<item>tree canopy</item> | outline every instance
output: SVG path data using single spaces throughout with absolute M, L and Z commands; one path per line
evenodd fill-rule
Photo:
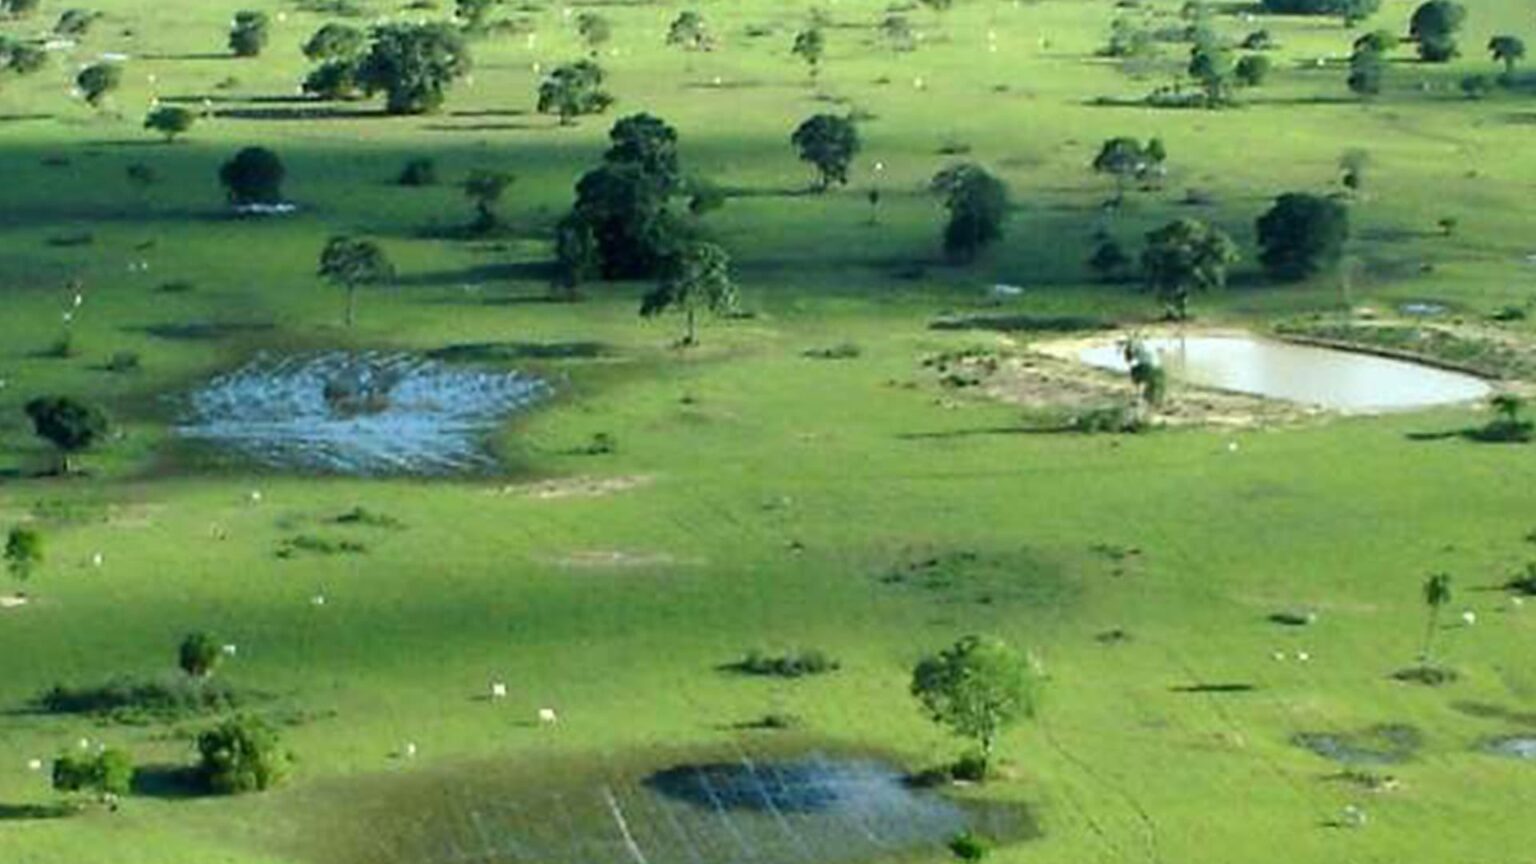
M 200 734 L 196 742 L 199 755 L 198 774 L 210 791 L 220 794 L 238 794 L 265 790 L 277 784 L 284 777 L 290 757 L 283 748 L 276 732 L 262 720 L 247 714 L 230 719 Z
M 372 45 L 357 69 L 357 82 L 369 96 L 382 91 L 386 96 L 386 111 L 393 114 L 411 114 L 435 111 L 442 105 L 447 90 L 454 80 L 468 73 L 472 65 L 469 50 L 460 32 L 449 24 L 439 22 L 422 24 L 389 24 L 376 27 L 372 32 Z
M 1256 230 L 1261 251 L 1258 259 L 1270 275 L 1284 281 L 1301 280 L 1338 263 L 1349 235 L 1349 215 L 1346 205 L 1334 198 L 1302 193 L 1287 193 L 1278 197 L 1272 207 L 1256 220 Z
M 237 57 L 258 57 L 267 44 L 269 36 L 269 19 L 264 11 L 244 10 L 236 13 L 232 23 L 228 39 L 228 44 L 231 51 Z
M 221 166 L 219 173 L 220 181 L 226 190 L 229 201 L 236 205 L 280 203 L 282 199 L 281 186 L 287 172 L 278 156 L 272 151 L 262 147 L 247 147 L 237 152 L 235 156 Z
M 1180 218 L 1148 233 L 1141 259 L 1143 276 L 1148 287 L 1166 307 L 1170 316 L 1181 321 L 1188 317 L 1188 301 L 1194 293 L 1216 290 L 1225 287 L 1228 267 L 1239 259 L 1236 246 L 1224 232 L 1195 219 Z
M 301 47 L 306 58 L 318 62 L 355 59 L 363 53 L 367 46 L 367 35 L 360 29 L 346 24 L 331 22 L 322 26 Z
M 910 691 L 933 721 L 948 727 L 957 734 L 978 742 L 984 767 L 993 757 L 996 740 L 1004 730 L 1034 713 L 1038 702 L 1039 679 L 1026 660 L 1000 639 L 972 636 L 963 638 L 947 649 L 922 659 L 913 670 Z
M 75 84 L 87 103 L 94 107 L 100 107 L 106 96 L 117 89 L 121 83 L 122 69 L 118 64 L 102 62 L 86 66 L 76 75 Z
M 152 110 L 145 118 L 144 127 L 162 134 L 168 142 L 174 141 L 176 137 L 189 131 L 195 123 L 196 115 L 189 109 L 179 106 L 162 105 Z
M 44 544 L 42 534 L 34 528 L 26 526 L 15 526 L 8 532 L 4 549 L 4 558 L 8 572 L 19 581 L 27 581 L 44 559 Z
M 558 114 L 560 125 L 569 125 L 576 116 L 601 113 L 613 104 L 614 98 L 603 87 L 605 72 L 594 62 L 586 59 L 556 67 L 541 82 L 538 92 L 537 109 L 540 114 Z
M 1429 0 L 1417 8 L 1410 19 L 1409 34 L 1417 45 L 1420 58 L 1425 62 L 1438 63 L 1447 62 L 1459 55 L 1459 51 L 1455 38 L 1466 17 L 1466 8 L 1453 0 Z
M 107 433 L 110 425 L 106 414 L 97 406 L 66 396 L 43 396 L 28 400 L 23 409 L 33 424 L 35 434 L 51 443 L 60 453 L 60 469 L 67 473 L 70 469 L 70 456 L 89 449 Z
M 943 248 L 951 259 L 962 263 L 974 260 L 982 251 L 1000 238 L 1009 214 L 1009 197 L 1007 185 L 977 164 L 963 163 L 941 170 L 929 184 L 941 197 L 950 217 L 943 233 Z
M 331 283 L 344 289 L 346 293 L 345 325 L 350 328 L 355 322 L 356 292 L 359 287 L 386 283 L 394 278 L 395 270 L 382 249 L 373 241 L 341 235 L 330 238 L 321 252 L 317 275 Z
M 721 246 L 705 241 L 693 241 L 685 244 L 667 263 L 663 277 L 655 288 L 642 299 L 641 316 L 652 317 L 669 310 L 679 311 L 686 317 L 685 333 L 680 343 L 685 346 L 697 345 L 696 314 L 701 310 L 719 315 L 734 311 L 737 300 L 736 287 L 730 275 L 730 256 Z

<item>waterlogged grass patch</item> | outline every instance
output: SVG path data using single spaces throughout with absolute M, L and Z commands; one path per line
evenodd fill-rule
M 262 357 L 228 374 L 221 375 L 190 395 L 178 432 L 184 438 L 207 443 L 270 468 L 354 475 L 444 475 L 488 468 L 495 462 L 481 441 L 504 417 L 544 396 L 549 389 L 541 380 L 520 374 L 463 368 L 407 355 L 332 353 L 288 358 Z
M 1306 732 L 1297 734 L 1293 739 L 1294 743 L 1324 758 L 1346 765 L 1394 764 L 1411 760 L 1423 746 L 1422 735 L 1417 728 L 1406 724 L 1382 724 L 1358 731 L 1345 733 L 1321 732 Z
M 878 577 L 881 583 L 893 587 L 933 593 L 947 602 L 969 602 L 987 605 L 1003 602 L 1012 602 L 1042 608 L 1059 608 L 1074 597 L 1078 589 L 1065 564 L 1029 548 L 999 552 L 982 552 L 970 550 L 949 550 L 934 552 L 914 551 Z
M 875 757 L 835 754 L 790 743 L 777 751 L 691 753 L 681 757 L 646 756 L 480 763 L 421 773 L 337 781 L 310 791 L 303 810 L 299 857 L 320 864 L 435 864 L 471 860 L 488 864 L 602 864 L 643 861 L 652 864 L 751 861 L 761 864 L 793 864 L 873 861 L 917 853 L 938 854 L 955 835 L 971 830 L 1007 843 L 1034 837 L 1039 833 L 1025 806 L 950 797 L 911 786 L 902 771 Z

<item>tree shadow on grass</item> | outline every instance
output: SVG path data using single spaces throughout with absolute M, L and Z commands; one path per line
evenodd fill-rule
M 924 432 L 897 433 L 896 439 L 906 441 L 933 440 L 942 440 L 986 436 L 1041 435 L 1056 435 L 1078 432 L 1075 427 L 1068 425 L 1043 427 L 991 427 Z
M 54 119 L 56 115 L 47 113 L 0 113 L 0 123 L 6 123 L 30 121 Z
M 221 119 L 237 119 L 275 121 L 300 121 L 358 119 L 379 119 L 392 116 L 380 108 L 341 108 L 333 106 L 317 106 L 302 108 L 236 108 L 220 109 L 213 112 L 214 117 Z
M 234 96 L 226 94 L 203 93 L 161 97 L 161 102 L 176 105 L 201 104 L 228 105 L 251 104 L 288 105 L 301 104 L 319 104 L 319 100 L 311 96 L 297 95 L 245 96 Z
M 395 285 L 403 287 L 426 287 L 460 285 L 482 285 L 486 283 L 503 283 L 512 281 L 535 280 L 547 281 L 555 275 L 555 265 L 551 262 L 523 262 L 524 263 L 489 264 L 453 270 L 445 270 L 403 275 L 395 281 Z
M 1420 442 L 1450 440 L 1462 440 L 1483 444 L 1529 444 L 1536 435 L 1536 428 L 1530 421 L 1516 421 L 1512 422 L 1496 420 L 1482 426 L 1466 427 L 1458 429 L 1430 432 L 1407 432 L 1405 438 L 1410 441 Z
M 423 131 L 442 132 L 477 132 L 500 131 L 539 131 L 551 128 L 535 124 L 512 122 L 486 122 L 458 125 L 443 123 L 433 123 L 425 124 L 420 127 Z
M 187 322 L 189 323 L 161 324 L 122 328 L 128 332 L 140 332 L 156 338 L 174 341 L 214 341 L 230 336 L 269 332 L 275 329 L 275 324 L 264 322 Z
M 183 800 L 205 797 L 211 794 L 194 768 L 185 765 L 155 764 L 138 767 L 135 772 L 132 783 L 132 791 L 134 795 L 165 800 Z
M 0 803 L 0 822 L 41 820 L 65 818 L 77 814 L 77 808 L 67 804 L 58 803 L 48 804 L 8 804 Z
M 140 59 L 149 60 L 181 61 L 196 60 L 232 60 L 236 59 L 232 53 L 192 52 L 174 53 L 163 52 L 159 53 L 148 53 L 140 55 Z

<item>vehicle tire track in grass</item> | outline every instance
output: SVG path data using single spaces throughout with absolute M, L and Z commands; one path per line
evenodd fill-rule
M 1118 843 L 1113 840 L 1104 826 L 1091 815 L 1090 809 L 1083 804 L 1079 796 L 1066 787 L 1061 787 L 1073 808 L 1090 831 L 1111 854 L 1110 860 L 1126 860 L 1126 852 Z M 1089 764 L 1069 751 L 1056 737 L 1049 723 L 1042 718 L 1039 723 L 1045 741 L 1063 760 L 1089 778 L 1102 784 L 1107 783 Z

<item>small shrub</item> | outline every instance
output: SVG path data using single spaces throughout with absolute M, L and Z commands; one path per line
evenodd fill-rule
M 969 862 L 976 862 L 985 859 L 991 850 L 990 844 L 968 830 L 954 836 L 948 843 L 948 847 L 957 859 Z
M 1397 680 L 1407 683 L 1417 683 L 1432 687 L 1437 687 L 1456 682 L 1459 678 L 1459 674 L 1451 668 L 1437 665 L 1420 665 L 1395 672 L 1392 677 Z
M 1132 434 L 1144 432 L 1148 427 L 1146 422 L 1132 405 L 1115 404 L 1087 409 L 1072 419 L 1071 428 L 1079 432 L 1090 434 Z
M 962 781 L 979 783 L 986 781 L 988 774 L 988 763 L 983 754 L 973 752 L 961 756 L 951 767 L 950 772 L 953 779 Z
M 811 349 L 804 352 L 806 358 L 834 360 L 843 359 L 855 359 L 861 356 L 862 350 L 857 344 L 850 342 L 843 342 L 827 348 Z
M 43 350 L 43 356 L 56 359 L 68 359 L 77 356 L 78 351 L 74 344 L 73 335 L 71 331 L 65 331 Z
M 742 660 L 728 667 L 743 674 L 789 678 L 796 678 L 830 673 L 840 668 L 839 662 L 819 650 L 813 649 L 774 656 L 756 650 L 750 651 Z
M 1509 323 L 1523 321 L 1528 317 L 1527 311 L 1524 307 L 1512 305 L 1507 305 L 1489 315 L 1492 321 L 1504 323 Z
M 125 174 L 128 180 L 137 185 L 146 187 L 155 184 L 159 179 L 158 173 L 150 166 L 141 162 L 134 162 L 125 167 Z
M 108 360 L 105 366 L 106 370 L 115 373 L 128 373 L 138 371 L 141 367 L 141 357 L 137 352 L 129 351 L 120 351 L 114 353 Z
M 754 728 L 779 731 L 800 728 L 803 724 L 803 720 L 797 715 L 785 712 L 769 712 L 750 725 Z
M 410 187 L 419 187 L 437 185 L 438 179 L 435 160 L 423 157 L 409 160 L 402 169 L 396 180 L 398 185 Z
M 283 748 L 276 732 L 259 718 L 240 715 L 198 735 L 197 747 L 200 757 L 197 772 L 209 790 L 218 794 L 239 794 L 266 790 L 281 781 L 292 758 Z

